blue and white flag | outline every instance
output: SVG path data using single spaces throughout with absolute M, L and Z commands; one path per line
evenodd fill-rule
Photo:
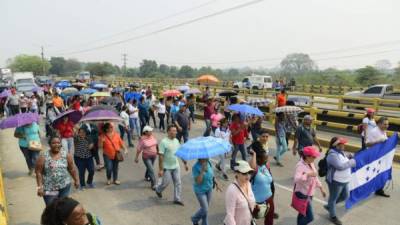
M 367 198 L 376 191 L 384 187 L 387 181 L 392 179 L 392 165 L 396 147 L 398 140 L 398 136 L 396 132 L 389 139 L 382 143 L 376 144 L 366 150 L 360 152 L 355 155 L 356 167 L 352 169 L 352 178 L 349 184 L 350 196 L 346 202 L 346 208 L 349 209 L 355 204 Z

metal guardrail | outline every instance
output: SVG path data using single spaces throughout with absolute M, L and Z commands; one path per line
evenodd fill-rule
M 0 225 L 7 225 L 8 223 L 8 218 L 7 203 L 5 194 L 4 190 L 4 186 L 2 172 L 0 168 Z

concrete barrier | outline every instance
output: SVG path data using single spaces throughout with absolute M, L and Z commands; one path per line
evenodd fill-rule
M 8 220 L 7 203 L 6 198 L 4 190 L 4 186 L 2 172 L 0 168 L 0 225 L 6 225 L 8 224 Z

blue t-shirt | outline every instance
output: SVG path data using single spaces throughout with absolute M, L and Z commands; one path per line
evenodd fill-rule
M 19 146 L 24 147 L 28 147 L 29 140 L 30 141 L 40 141 L 39 132 L 40 129 L 38 124 L 35 122 L 31 123 L 33 124 L 27 126 L 21 127 L 16 128 L 16 132 L 23 134 L 26 137 L 24 138 L 19 138 Z
M 148 106 L 147 102 L 142 103 L 144 104 L 140 103 L 139 102 L 138 107 L 139 115 L 148 115 L 149 111 L 149 104 Z
M 192 170 L 192 175 L 194 180 L 193 187 L 195 193 L 198 194 L 203 194 L 207 192 L 212 190 L 213 186 L 213 179 L 214 175 L 213 174 L 213 170 L 210 162 L 207 162 L 208 168 L 207 166 L 207 170 L 203 175 L 203 180 L 201 184 L 197 184 L 196 179 L 200 174 L 202 166 L 201 165 L 199 162 L 197 162 L 193 165 Z
M 179 111 L 180 107 L 178 104 L 178 106 L 174 104 L 174 105 L 171 106 L 170 114 L 171 113 L 173 115 L 174 115 Z
M 273 180 L 271 175 L 268 169 L 265 165 L 258 167 L 258 170 L 253 182 L 252 187 L 252 188 L 256 202 L 259 203 L 265 202 L 266 200 L 272 196 L 271 184 Z

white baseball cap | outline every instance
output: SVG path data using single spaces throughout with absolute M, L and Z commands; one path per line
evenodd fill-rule
M 234 168 L 235 171 L 241 173 L 246 174 L 244 173 L 248 173 L 254 171 L 250 166 L 248 162 L 243 160 L 240 160 L 236 162 L 236 166 Z
M 147 127 L 146 125 L 143 129 L 143 132 L 152 132 L 153 130 L 153 128 L 152 127 L 147 125 Z

